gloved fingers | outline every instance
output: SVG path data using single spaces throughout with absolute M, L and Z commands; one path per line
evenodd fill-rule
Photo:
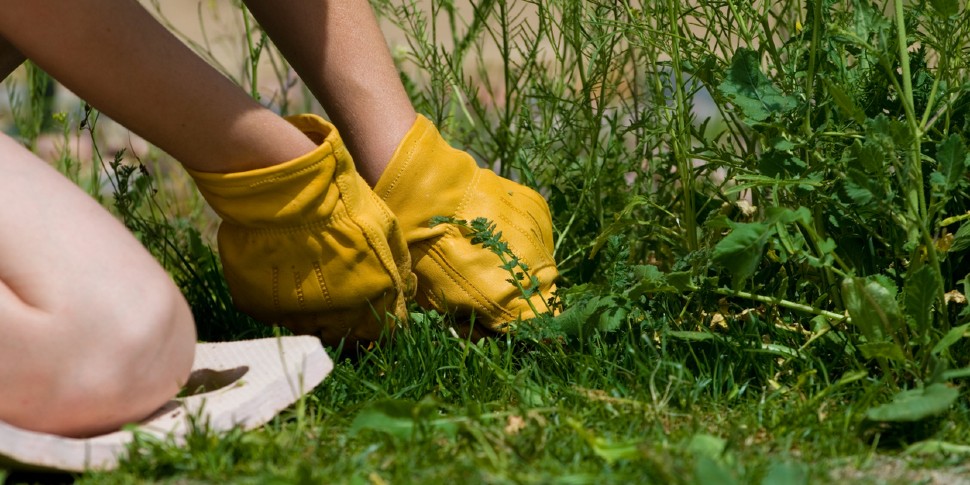
M 529 188 L 501 177 L 489 171 L 485 171 L 482 180 L 478 187 L 479 196 L 477 200 L 492 200 L 492 203 L 481 203 L 482 215 L 494 222 L 516 257 L 527 264 L 531 271 L 555 265 L 552 255 L 553 246 L 551 217 L 547 204 L 540 194 Z M 475 213 L 476 208 L 472 207 L 467 210 L 472 217 L 478 217 Z

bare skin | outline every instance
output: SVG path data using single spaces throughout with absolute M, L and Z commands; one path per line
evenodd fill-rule
M 324 108 L 353 154 L 357 170 L 371 186 L 375 185 L 394 151 L 415 120 L 416 113 L 405 91 L 374 13 L 367 0 L 288 0 L 284 2 L 269 0 L 245 0 L 247 6 L 270 37 Z
M 184 382 L 192 365 L 196 331 L 188 305 L 171 279 L 129 231 L 87 195 L 9 137 L 0 134 L 0 227 L 0 256 L 0 287 L 0 389 L 4 389 L 0 405 L 0 420 L 28 429 L 72 436 L 98 434 L 145 417 L 174 395 Z
M 0 420 L 25 428 L 72 436 L 95 434 L 144 417 L 176 393 L 191 366 L 195 335 L 192 319 L 183 298 L 162 270 L 125 229 L 88 197 L 9 138 L 0 136 L 0 223 L 18 230 L 0 232 L 0 355 L 0 386 L 9 390 L 0 401 Z M 174 38 L 136 3 L 129 0 L 28 1 L 0 0 L 0 75 L 5 76 L 27 57 L 89 103 L 197 171 L 228 173 L 269 166 L 298 157 L 315 147 L 302 133 L 254 101 Z M 371 8 L 365 0 L 276 2 L 249 0 L 248 5 L 340 129 L 366 181 L 375 184 L 391 156 L 416 116 L 399 78 Z
M 269 166 L 293 159 L 313 149 L 315 145 L 305 136 L 274 113 L 262 107 L 188 49 L 135 2 L 128 0 L 80 0 L 68 2 L 53 0 L 0 0 L 0 36 L 72 91 L 106 114 L 167 152 L 189 168 L 207 172 L 232 172 Z
M 97 203 L 11 139 L 0 134 L 0 224 L 13 230 L 0 231 L 0 389 L 0 420 L 28 429 L 70 436 L 94 435 L 144 418 L 176 394 L 192 366 L 195 338 L 194 323 L 186 302 L 170 278 L 135 239 Z M 291 124 L 259 105 L 179 42 L 136 3 L 128 0 L 28 1 L 0 1 L 0 72 L 6 74 L 27 57 L 99 109 L 198 171 L 231 172 L 268 166 L 295 158 L 316 146 Z

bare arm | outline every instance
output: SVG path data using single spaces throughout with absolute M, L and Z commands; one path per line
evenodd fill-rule
M 405 91 L 372 8 L 367 0 L 289 0 L 282 2 L 271 0 L 246 0 L 245 4 L 323 106 L 348 145 L 361 175 L 373 186 L 386 166 L 395 149 L 416 118 L 416 114 Z
M 187 48 L 133 0 L 0 0 L 0 36 L 63 84 L 97 108 L 169 153 L 191 169 L 212 172 L 228 172 L 268 166 L 298 157 L 316 147 L 304 135 L 273 113 L 262 107 Z

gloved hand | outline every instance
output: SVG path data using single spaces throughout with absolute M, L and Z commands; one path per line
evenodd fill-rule
M 308 154 L 276 166 L 238 173 L 221 174 L 190 171 L 204 197 L 223 219 L 218 232 L 219 252 L 229 288 L 236 306 L 263 323 L 281 325 L 299 334 L 314 334 L 333 346 L 345 337 L 349 343 L 375 341 L 394 316 L 406 319 L 405 294 L 415 286 L 408 252 L 398 221 L 355 170 L 354 164 L 335 127 L 314 114 L 286 118 L 320 146 Z
M 441 311 L 453 311 L 466 318 L 474 312 L 476 321 L 495 331 L 506 331 L 508 323 L 520 318 L 524 320 L 535 316 L 520 290 L 508 281 L 511 277 L 496 254 L 470 242 L 456 225 L 443 223 L 431 228 L 429 222 L 433 216 L 448 216 L 469 221 L 482 216 L 494 222 L 512 251 L 540 281 L 539 292 L 531 297 L 532 303 L 540 313 L 547 309 L 545 302 L 551 295 L 558 273 L 552 256 L 553 246 L 551 215 L 547 204 L 540 194 L 531 189 L 501 177 L 490 170 L 479 168 L 471 156 L 450 146 L 441 136 L 431 121 L 420 115 L 399 146 L 374 190 L 397 216 L 402 226 L 418 280 L 417 302 L 423 306 Z

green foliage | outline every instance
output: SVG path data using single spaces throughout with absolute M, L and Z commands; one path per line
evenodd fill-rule
M 418 2 L 373 1 L 382 19 L 407 31 L 407 47 L 396 52 L 405 85 L 419 111 L 435 120 L 452 143 L 471 152 L 482 164 L 537 189 L 549 199 L 554 219 L 560 291 L 541 319 L 517 325 L 515 334 L 476 342 L 454 337 L 448 315 L 415 311 L 410 326 L 352 362 L 340 362 L 332 377 L 307 401 L 309 422 L 288 415 L 263 431 L 213 438 L 202 430 L 186 449 L 144 444 L 117 477 L 213 481 L 252 475 L 254 481 L 423 482 L 660 482 L 806 483 L 829 478 L 835 457 L 853 455 L 853 462 L 868 462 L 874 447 L 900 445 L 936 466 L 950 453 L 964 457 L 970 414 L 956 382 L 970 375 L 970 307 L 959 301 L 970 286 L 970 159 L 967 148 L 970 125 L 970 17 L 964 4 L 949 0 L 880 4 L 865 0 L 646 2 L 481 0 L 465 18 L 457 1 L 433 0 L 425 11 Z M 265 331 L 232 309 L 213 254 L 190 224 L 168 218 L 152 203 L 157 184 L 148 170 L 112 162 L 116 212 L 169 269 L 189 296 L 207 338 L 241 338 Z M 488 220 L 438 222 L 460 225 L 474 243 L 494 252 L 525 298 L 539 285 Z M 244 39 L 250 56 L 242 81 L 256 97 L 255 62 L 272 53 L 261 34 L 248 26 Z M 489 64 L 485 52 L 499 52 L 498 64 Z
M 952 346 L 964 347 L 962 328 L 970 314 L 943 294 L 960 290 L 970 262 L 967 134 L 968 57 L 963 55 L 970 32 L 965 9 L 957 2 L 895 3 L 887 16 L 883 8 L 866 0 L 818 1 L 805 5 L 788 2 L 755 2 L 723 9 L 705 1 L 688 10 L 676 2 L 659 1 L 624 9 L 597 2 L 580 9 L 575 4 L 482 2 L 472 23 L 460 24 L 446 1 L 429 17 L 412 6 L 379 5 L 391 21 L 406 27 L 435 25 L 436 15 L 447 17 L 454 48 L 445 47 L 436 35 L 415 37 L 402 63 L 429 76 L 406 78 L 421 110 L 433 113 L 452 135 L 488 162 L 547 193 L 554 212 L 565 312 L 547 325 L 570 338 L 658 329 L 656 321 L 665 321 L 663 335 L 694 342 L 721 342 L 744 346 L 760 331 L 761 351 L 784 353 L 787 364 L 813 367 L 835 379 L 843 372 L 872 371 L 889 390 L 921 388 L 970 364 L 965 353 L 950 352 Z M 465 61 L 477 44 L 471 38 L 493 39 L 504 54 L 499 87 Z M 758 322 L 786 322 L 789 333 L 733 327 L 756 316 Z M 714 321 L 727 327 L 728 337 L 707 334 Z M 540 14 L 532 19 L 520 12 L 535 7 Z M 700 110 L 706 94 L 714 110 Z M 448 60 L 442 66 L 432 52 Z

